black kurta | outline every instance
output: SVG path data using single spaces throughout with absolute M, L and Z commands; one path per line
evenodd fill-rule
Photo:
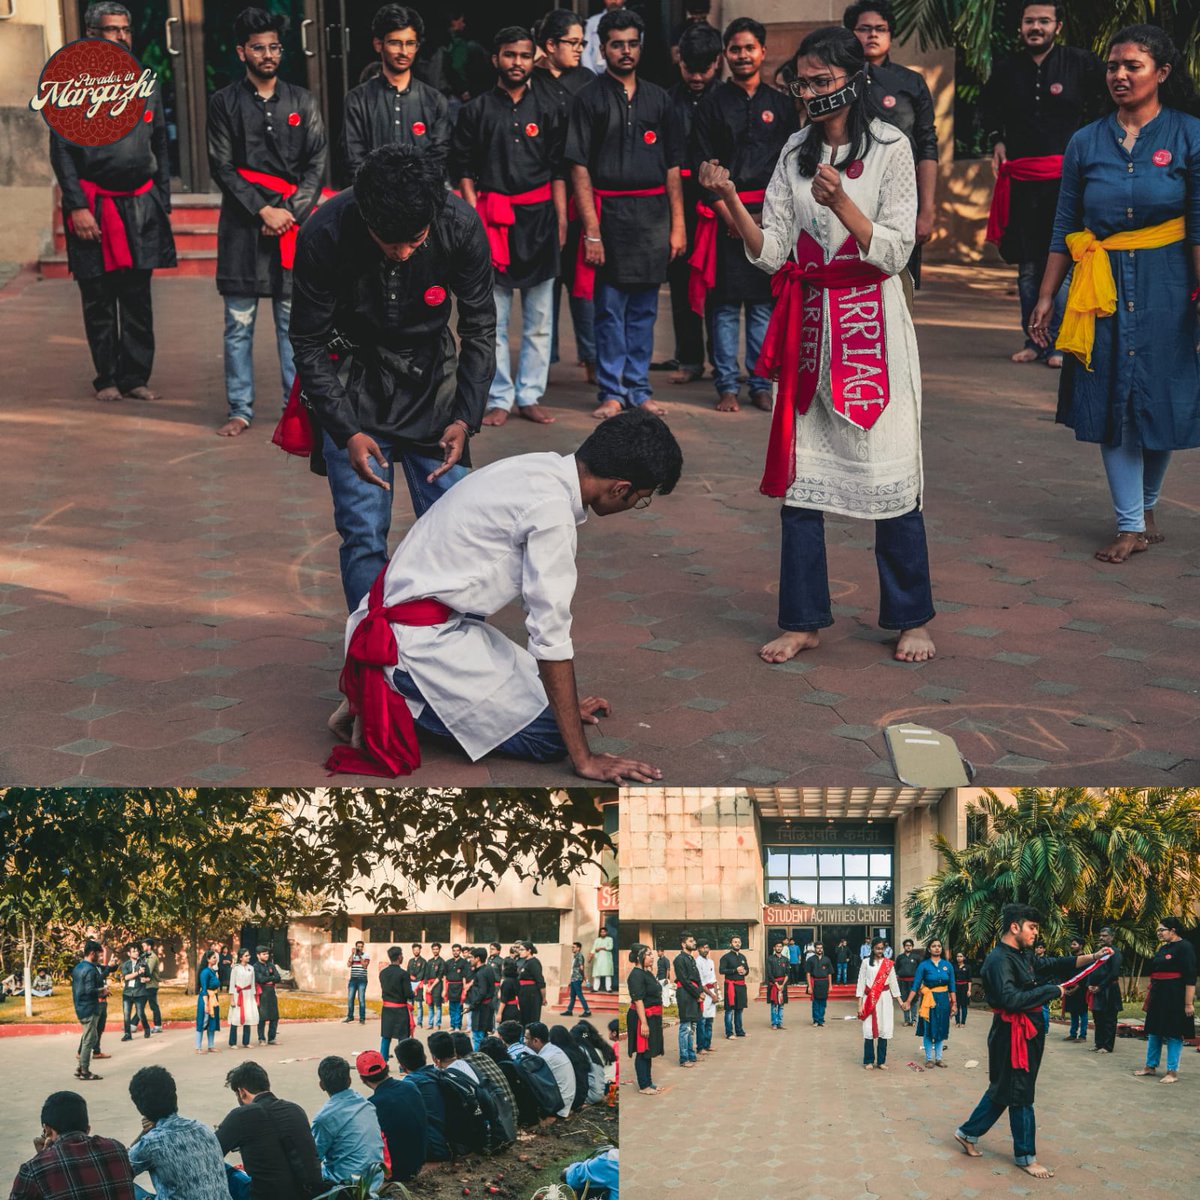
M 515 104 L 507 92 L 497 86 L 474 98 L 461 110 L 453 134 L 450 161 L 451 178 L 456 184 L 464 177 L 472 179 L 480 192 L 494 192 L 509 196 L 533 191 L 562 176 L 562 157 L 565 144 L 567 119 L 561 99 L 552 86 L 535 77 Z M 550 198 L 541 203 L 514 205 L 515 221 L 508 234 L 510 266 L 507 272 L 497 272 L 497 282 L 514 289 L 529 287 L 556 277 L 559 267 L 557 212 Z
M 723 995 L 725 1007 L 741 1011 L 747 1007 L 748 1001 L 746 981 L 749 973 L 748 961 L 743 953 L 731 949 L 721 956 L 718 966 L 718 971 L 723 979 Z M 745 968 L 745 972 L 739 972 L 738 967 Z
M 1007 159 L 1062 155 L 1074 132 L 1100 112 L 1105 95 L 1103 66 L 1092 52 L 1056 44 L 1039 64 L 1024 50 L 998 62 L 981 94 L 981 117 L 991 143 L 1004 142 Z M 999 248 L 1006 261 L 1016 263 L 1043 259 L 1049 249 L 1060 184 L 1058 180 L 1038 181 L 1012 181 L 1009 222 Z
M 665 187 L 669 169 L 683 166 L 683 150 L 674 106 L 663 89 L 640 77 L 631 101 L 622 84 L 609 74 L 599 76 L 579 93 L 571 112 L 565 155 L 566 162 L 586 167 L 595 190 L 636 191 Z M 656 287 L 666 280 L 669 260 L 670 208 L 666 194 L 640 197 L 612 197 L 601 199 L 601 232 L 606 262 L 597 271 L 597 279 L 631 290 Z
M 1151 979 L 1144 1030 L 1147 1035 L 1153 1034 L 1163 1038 L 1192 1037 L 1194 1032 L 1194 1018 L 1186 1017 L 1184 1011 L 1186 987 L 1197 982 L 1197 965 L 1195 949 L 1187 940 L 1181 939 L 1160 945 L 1149 966 L 1149 974 L 1172 974 L 1180 977 L 1168 979 Z
M 142 121 L 128 135 L 112 145 L 93 147 L 76 146 L 50 133 L 50 161 L 61 192 L 69 270 L 76 279 L 97 278 L 105 273 L 101 242 L 83 241 L 72 234 L 66 218 L 72 210 L 90 207 L 79 181 L 84 178 L 108 190 L 132 191 L 152 179 L 155 185 L 143 195 L 114 198 L 114 203 L 123 220 L 135 271 L 176 266 L 176 251 L 169 218 L 171 208 L 169 146 L 158 90 L 146 102 L 146 111 L 152 114 L 151 122 Z M 93 213 L 102 225 L 102 215 Z
M 424 977 L 424 971 L 426 960 L 423 956 L 418 955 L 410 958 L 408 964 L 407 970 L 415 992 L 415 987 Z
M 495 313 L 491 256 L 480 219 L 464 201 L 448 193 L 426 240 L 405 264 L 389 261 L 369 235 L 350 188 L 327 202 L 302 229 L 298 242 L 290 333 L 303 390 L 318 422 L 341 449 L 357 431 L 392 439 L 396 455 L 406 451 L 441 459 L 438 441 L 452 420 L 462 418 L 472 433 L 479 429 L 495 367 Z M 325 349 L 335 330 L 357 347 L 347 360 L 332 364 Z M 457 302 L 457 332 L 462 346 L 457 355 L 449 328 L 452 296 Z M 469 442 L 461 462 L 470 466 Z
M 938 145 L 932 98 L 924 78 L 919 72 L 888 60 L 880 64 L 869 64 L 867 68 L 867 99 L 874 115 L 901 130 L 909 140 L 915 162 L 938 161 Z
M 463 996 L 464 982 L 470 975 L 469 965 L 462 956 L 446 961 L 444 967 L 444 976 L 446 983 L 446 998 L 449 1003 L 461 1003 Z
M 790 960 L 783 955 L 772 955 L 767 957 L 766 972 L 768 985 L 775 983 L 778 989 L 778 998 L 777 1003 L 781 1005 L 788 1003 L 788 985 L 790 978 Z M 768 986 L 768 998 L 770 998 L 770 986 Z
M 696 172 L 700 162 L 716 159 L 729 170 L 738 192 L 765 191 L 786 141 L 800 128 L 795 103 L 787 94 L 762 84 L 752 96 L 730 80 L 715 87 L 698 108 L 690 142 L 689 165 Z M 772 300 L 771 277 L 748 261 L 743 240 L 729 236 L 722 221 L 718 227 L 716 285 L 709 298 L 711 303 L 767 303 Z M 762 203 L 745 205 L 752 215 L 761 214 Z
M 260 1021 L 279 1020 L 279 1010 L 276 989 L 282 979 L 274 962 L 269 960 L 265 964 L 257 960 L 253 963 L 258 1001 L 259 1017 Z
M 380 971 L 381 998 L 384 1003 L 381 1013 L 381 1037 L 387 1039 L 410 1037 L 413 1029 L 412 1008 L 387 1007 L 388 1004 L 412 1004 L 414 998 L 412 984 L 408 969 L 399 964 L 390 964 Z
M 1113 1011 L 1119 1013 L 1123 1003 L 1120 990 L 1120 979 L 1123 968 L 1123 959 L 1120 951 L 1114 949 L 1113 954 L 1098 967 L 1094 973 L 1085 980 L 1085 984 L 1097 989 L 1092 995 L 1092 1006 L 1093 1012 Z
M 451 135 L 451 127 L 447 99 L 436 90 L 414 78 L 403 92 L 398 90 L 381 74 L 348 91 L 345 99 L 342 149 L 347 173 L 344 180 L 349 184 L 369 152 L 382 145 L 399 144 L 411 147 L 437 164 L 439 171 L 444 172 Z
M 510 977 L 503 977 L 500 983 L 499 990 L 499 997 L 501 1004 L 500 1021 L 517 1020 L 521 1018 L 518 996 L 519 989 L 517 979 Z
M 630 1008 L 627 1014 L 627 1031 L 628 1053 L 633 1056 L 638 1052 L 637 1045 L 640 1022 L 635 1003 L 641 999 L 646 1009 L 663 1006 L 663 987 L 654 975 L 640 967 L 635 967 L 627 978 L 627 989 L 630 1001 Z M 647 1015 L 648 1035 L 648 1048 L 644 1053 L 651 1058 L 660 1056 L 664 1054 L 662 1013 L 655 1015 Z
M 427 986 L 427 1002 L 433 1005 L 441 1006 L 444 994 L 443 981 L 445 966 L 445 962 L 438 956 L 431 956 L 426 962 L 424 972 L 424 981 Z
M 542 1008 L 542 990 L 545 986 L 541 963 L 535 956 L 521 960 L 518 976 L 518 1000 L 521 1022 L 526 1025 L 540 1020 Z
M 830 978 L 833 972 L 833 965 L 828 956 L 812 954 L 806 961 L 806 968 L 812 999 L 817 1000 L 827 999 L 830 986 Z
M 484 963 L 472 976 L 464 997 L 464 1002 L 471 1014 L 472 1028 L 474 1032 L 491 1033 L 494 1027 L 496 984 L 496 974 L 491 966 Z
M 223 295 L 286 298 L 292 294 L 292 273 L 281 266 L 278 237 L 262 235 L 259 211 L 265 204 L 289 210 L 301 226 L 314 208 L 325 173 L 327 144 L 318 101 L 308 90 L 277 78 L 274 94 L 265 101 L 244 78 L 217 91 L 210 99 L 207 132 L 210 171 L 222 195 L 218 232 L 217 290 Z M 286 200 L 276 191 L 248 182 L 238 174 L 238 167 L 273 175 L 297 185 L 297 191 Z
M 691 158 L 690 151 L 696 112 L 701 102 L 720 85 L 714 78 L 699 93 L 692 90 L 681 80 L 670 88 L 668 94 L 674 108 L 681 145 L 684 149 L 685 164 L 681 171 L 685 221 L 688 237 L 689 253 L 693 246 L 693 237 L 697 218 L 696 205 L 703 195 L 698 184 L 695 167 L 689 164 Z
M 595 73 L 588 68 L 581 66 L 562 71 L 557 77 L 548 69 L 544 67 L 534 68 L 533 77 L 550 83 L 564 92 L 567 98 L 564 106 L 567 111 L 570 107 L 570 100 L 579 93 L 596 78 Z
M 701 1000 L 704 992 L 695 958 L 684 950 L 674 959 L 676 998 L 679 1020 L 683 1022 L 693 1022 L 699 1020 L 701 1013 Z

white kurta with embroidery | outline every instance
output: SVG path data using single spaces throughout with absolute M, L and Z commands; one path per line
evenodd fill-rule
M 872 1033 L 872 1018 L 869 1017 L 862 1022 L 863 1038 L 869 1040 L 874 1036 L 885 1039 L 891 1039 L 894 1031 L 894 1011 L 893 996 L 896 1001 L 902 999 L 894 965 L 890 960 L 882 960 L 888 962 L 889 976 L 878 997 L 876 1009 L 878 1035 Z M 877 963 L 868 958 L 862 960 L 856 988 L 856 995 L 861 1009 L 862 1002 L 870 988 L 883 962 Z
M 921 416 L 921 379 L 916 337 L 899 276 L 914 248 L 917 199 L 914 164 L 909 143 L 894 127 L 876 119 L 871 126 L 873 136 L 856 179 L 841 171 L 843 190 L 874 226 L 869 250 L 859 257 L 890 276 L 881 283 L 889 391 L 889 405 L 870 430 L 862 430 L 834 412 L 830 379 L 830 325 L 827 293 L 822 293 L 822 333 L 819 384 L 807 414 L 796 418 L 796 475 L 783 503 L 871 520 L 897 517 L 918 507 L 922 491 Z M 828 207 L 819 204 L 812 198 L 812 181 L 799 175 L 794 147 L 817 132 L 811 125 L 790 138 L 768 186 L 763 211 L 763 248 L 758 258 L 748 254 L 752 263 L 773 274 L 792 256 L 799 234 L 805 230 L 822 246 L 827 263 L 850 235 Z M 830 162 L 830 148 L 822 147 L 821 162 Z

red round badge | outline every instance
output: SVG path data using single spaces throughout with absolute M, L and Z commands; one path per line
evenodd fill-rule
M 775 119 L 775 115 L 773 111 L 768 109 L 761 114 L 761 118 L 764 123 L 772 123 Z
M 648 145 L 654 145 L 657 141 L 657 136 L 654 130 L 647 130 L 643 136 L 644 143 Z
M 145 110 L 142 118 L 145 123 L 149 123 L 153 121 L 153 114 L 151 110 L 147 109 Z
M 896 96 L 889 94 L 883 96 L 881 103 L 882 103 L 883 107 L 890 109 L 895 107 L 896 103 Z
M 846 167 L 846 176 L 852 179 L 857 179 L 862 175 L 863 169 L 863 164 L 862 160 L 854 160 Z
M 1161 149 L 1152 154 L 1152 162 L 1158 166 L 1167 166 L 1172 160 L 1172 154 L 1169 150 Z
M 525 126 L 525 132 L 528 137 L 537 137 L 540 131 L 539 126 L 535 123 L 531 122 Z
M 1050 86 L 1049 90 L 1052 95 L 1060 95 L 1063 90 L 1063 84 L 1056 82 Z
M 425 123 L 418 121 L 413 123 L 412 127 L 412 133 L 416 136 L 423 136 L 427 130 Z
M 445 288 L 435 285 L 426 290 L 424 298 L 426 304 L 432 307 L 436 307 L 441 305 L 445 302 L 447 294 Z
M 291 112 L 287 118 L 289 126 L 299 126 L 301 122 L 301 118 L 299 112 Z

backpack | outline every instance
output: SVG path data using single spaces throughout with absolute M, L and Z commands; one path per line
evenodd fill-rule
M 461 1071 L 440 1069 L 435 1077 L 445 1110 L 445 1129 L 452 1156 L 482 1152 L 488 1147 L 489 1127 L 488 1107 L 492 1110 L 492 1119 L 496 1118 L 495 1105 L 490 1095 L 485 1098 L 479 1087 Z
M 509 1104 L 498 1092 L 495 1083 L 483 1074 L 477 1089 L 480 1103 L 488 1118 L 489 1132 L 487 1149 L 491 1152 L 496 1152 L 514 1143 L 516 1139 L 516 1126 L 513 1112 Z
M 522 1054 L 515 1060 L 515 1064 L 522 1078 L 527 1084 L 544 1116 L 555 1115 L 563 1108 L 563 1098 L 552 1070 L 546 1060 L 535 1054 Z

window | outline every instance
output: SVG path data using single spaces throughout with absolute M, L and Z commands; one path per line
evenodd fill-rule
M 665 948 L 672 954 L 679 950 L 681 934 L 685 932 L 692 934 L 697 940 L 707 939 L 713 953 L 722 952 L 730 947 L 730 941 L 735 936 L 741 939 L 743 952 L 749 949 L 749 926 L 745 923 L 700 923 L 675 922 L 671 923 L 657 923 L 652 926 L 654 949 Z
M 448 945 L 450 941 L 450 914 L 409 913 L 397 914 L 378 913 L 365 919 L 363 940 L 372 943 L 387 943 L 407 947 L 414 943 L 426 945 L 436 940 Z
M 528 940 L 537 945 L 544 943 L 554 944 L 560 942 L 560 912 L 556 910 L 501 910 L 471 913 L 467 915 L 467 940 L 476 945 L 498 940 L 506 949 L 513 941 Z
M 340 944 L 348 943 L 349 932 L 348 919 L 344 916 L 333 918 L 330 928 L 330 939 L 331 943 Z
M 765 883 L 766 902 L 770 904 L 828 904 L 863 905 L 892 903 L 894 854 L 888 850 L 871 851 L 826 849 L 816 852 L 780 846 L 767 847 Z
M 966 840 L 968 845 L 973 845 L 986 840 L 988 836 L 988 826 L 986 813 L 976 810 L 968 810 L 966 824 Z

